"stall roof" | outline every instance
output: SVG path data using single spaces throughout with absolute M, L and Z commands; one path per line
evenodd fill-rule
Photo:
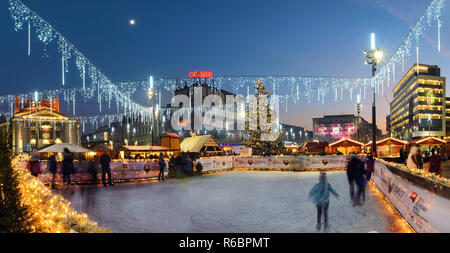
M 40 150 L 39 153 L 60 153 L 64 152 L 64 149 L 67 148 L 70 152 L 75 153 L 87 153 L 92 151 L 74 144 L 67 143 L 63 143 L 61 144 L 55 144 L 53 145 Z
M 174 133 L 164 133 L 162 136 L 166 135 L 173 138 L 180 138 L 180 136 Z
M 203 135 L 201 136 L 197 136 L 185 138 L 181 143 L 180 146 L 181 151 L 184 152 L 196 153 L 200 153 L 203 147 L 206 146 L 211 146 L 218 147 L 222 149 L 218 143 L 214 138 L 212 135 Z
M 309 142 L 304 146 L 307 148 L 323 148 L 328 147 L 329 143 L 327 142 Z
M 422 138 L 424 139 L 410 141 L 408 144 L 426 145 L 439 145 L 446 144 L 447 142 L 447 141 L 434 137 L 425 137 L 427 138 Z
M 121 147 L 130 151 L 139 152 L 144 152 L 161 151 L 171 151 L 175 150 L 168 147 L 160 146 L 123 146 Z
M 390 137 L 376 142 L 377 146 L 382 146 L 388 144 L 386 145 L 406 145 L 408 142 L 398 139 Z M 363 146 L 368 146 L 372 145 L 372 141 L 371 141 L 366 144 Z M 390 144 L 389 143 L 390 141 Z
M 329 144 L 330 147 L 335 146 L 364 146 L 364 144 L 360 142 L 350 139 L 346 138 L 342 138 L 342 139 L 333 143 Z

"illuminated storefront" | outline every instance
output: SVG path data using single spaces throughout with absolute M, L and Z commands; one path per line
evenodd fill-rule
M 439 137 L 443 138 L 446 134 L 446 103 L 445 105 L 446 82 L 445 77 L 440 77 L 440 68 L 437 66 L 413 64 L 413 66 L 396 86 L 393 91 L 393 99 L 390 105 L 390 122 L 391 136 L 400 139 L 409 140 L 431 136 Z
M 357 140 L 364 143 L 370 140 L 372 135 L 372 125 L 365 120 L 364 118 L 353 115 L 326 115 L 321 118 L 314 118 L 313 123 L 314 139 L 323 142 L 334 142 L 343 138 Z M 381 137 L 381 130 L 377 129 L 377 138 Z

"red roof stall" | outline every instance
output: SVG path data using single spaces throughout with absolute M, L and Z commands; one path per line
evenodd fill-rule
M 400 156 L 400 151 L 401 149 L 405 149 L 405 145 L 407 145 L 407 142 L 405 141 L 390 137 L 379 141 L 378 140 L 376 144 L 377 146 L 377 153 L 378 157 L 391 157 L 395 156 L 396 157 Z M 370 143 L 366 144 L 367 146 L 371 147 L 372 142 L 368 142 Z
M 305 146 L 305 151 L 309 153 L 319 154 L 320 153 L 326 152 L 326 150 L 328 146 L 329 143 L 327 142 L 308 142 Z
M 353 153 L 361 153 L 361 150 L 364 145 L 364 144 L 357 141 L 350 139 L 344 138 L 340 140 L 330 144 L 329 149 L 330 153 L 335 153 L 338 151 L 345 155 L 347 155 Z

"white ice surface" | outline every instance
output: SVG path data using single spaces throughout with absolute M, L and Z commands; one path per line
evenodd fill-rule
M 315 232 L 316 218 L 316 209 L 312 202 L 307 200 L 308 192 L 318 180 L 319 172 L 266 172 L 233 171 L 224 173 L 181 180 L 174 180 L 162 183 L 118 184 L 112 187 L 69 187 L 59 192 L 72 203 L 72 207 L 78 211 L 87 213 L 91 219 L 106 227 L 110 227 L 115 232 L 133 233 L 137 232 L 178 233 L 215 232 L 270 233 L 281 232 L 294 233 Z M 352 207 L 349 195 L 349 189 L 345 172 L 329 172 L 328 177 L 331 184 L 340 195 L 339 200 L 330 195 L 329 218 L 330 232 L 396 232 L 390 231 L 389 221 L 393 218 L 385 211 L 386 206 L 373 195 L 373 191 L 366 191 L 366 203 L 362 206 Z

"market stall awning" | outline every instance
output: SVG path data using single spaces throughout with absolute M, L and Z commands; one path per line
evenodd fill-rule
M 425 145 L 443 145 L 447 144 L 447 141 L 434 137 L 428 137 L 418 140 L 411 141 L 407 144 Z
M 376 142 L 376 145 L 379 146 L 387 146 L 385 145 L 392 146 L 390 145 L 399 146 L 405 145 L 409 142 L 401 140 L 394 138 L 390 137 Z M 369 142 L 370 144 L 373 142 Z M 368 145 L 367 143 L 366 145 Z
M 351 139 L 345 138 L 342 139 L 333 143 L 329 144 L 330 147 L 345 147 L 356 146 L 360 146 L 360 147 L 364 146 L 364 144 L 360 142 Z
M 170 151 L 177 151 L 176 149 L 172 149 L 168 147 L 160 146 L 122 146 L 122 147 L 118 149 L 125 149 L 134 152 L 156 152 L 161 151 L 159 152 Z
M 70 152 L 75 153 L 87 153 L 92 151 L 74 144 L 64 143 L 61 144 L 55 144 L 39 151 L 39 153 L 60 153 L 64 152 L 64 149 L 67 148 Z
M 196 136 L 185 138 L 180 145 L 181 151 L 184 152 L 197 153 L 210 151 L 211 152 L 223 152 L 223 151 L 219 144 L 214 138 L 212 135 L 204 135 L 200 136 Z

